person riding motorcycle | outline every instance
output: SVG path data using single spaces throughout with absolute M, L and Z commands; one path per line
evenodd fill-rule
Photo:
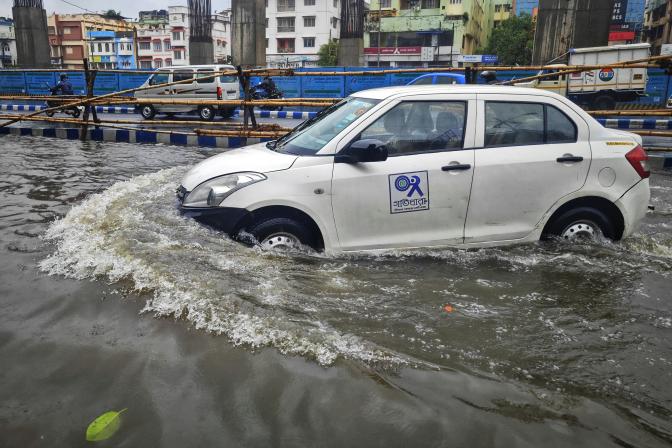
M 66 74 L 60 74 L 60 81 L 53 87 L 49 87 L 52 96 L 65 95 L 74 95 L 73 87 Z M 79 106 L 75 106 L 63 109 L 61 111 L 76 118 L 81 114 L 83 107 Z M 51 101 L 47 101 L 47 107 L 53 107 L 61 103 Z M 46 115 L 50 117 L 54 115 L 55 111 L 44 112 Z
M 52 88 L 52 94 L 58 95 L 59 90 L 61 95 L 72 95 L 74 94 L 72 85 L 69 80 L 67 74 L 60 74 L 60 80 L 55 87 Z
M 251 98 L 255 100 L 268 100 L 283 99 L 283 93 L 276 86 L 271 77 L 265 76 L 262 81 L 262 82 L 250 88 Z M 261 110 L 282 110 L 283 106 L 261 106 Z

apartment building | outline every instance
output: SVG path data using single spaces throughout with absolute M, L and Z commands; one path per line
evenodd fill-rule
M 83 69 L 83 58 L 92 59 L 89 43 L 89 33 L 105 31 L 116 32 L 133 32 L 133 25 L 123 20 L 109 19 L 97 14 L 52 14 L 47 19 L 52 65 L 60 68 L 73 69 Z
M 182 66 L 190 64 L 189 55 L 189 11 L 187 6 L 170 6 L 168 10 L 140 11 L 138 26 L 138 59 L 140 68 L 148 69 L 170 66 Z M 231 9 L 213 13 L 212 20 L 213 62 L 224 63 L 230 60 Z
M 532 16 L 536 15 L 539 5 L 539 0 L 513 0 L 512 4 L 512 8 L 516 15 L 527 14 Z
M 134 33 L 129 31 L 122 32 L 106 31 L 90 31 L 88 34 L 90 61 L 93 68 L 102 69 L 133 69 L 137 68 L 136 62 L 134 40 Z
M 495 0 L 494 6 L 493 27 L 498 27 L 501 23 L 509 18 L 514 15 L 513 10 L 512 0 Z
M 486 46 L 494 24 L 495 0 L 372 0 L 365 24 L 364 50 L 366 63 L 370 66 L 389 66 L 393 67 L 414 66 L 445 65 L 457 66 L 460 55 L 474 54 L 477 48 Z M 501 5 L 509 2 L 498 0 L 496 3 Z M 505 16 L 500 12 L 500 21 Z
M 266 54 L 267 66 L 275 68 L 298 67 L 307 67 L 316 66 L 319 58 L 318 53 L 320 46 L 328 43 L 330 39 L 338 39 L 340 35 L 341 0 L 266 0 Z
M 643 34 L 648 42 L 652 44 L 652 54 L 659 55 L 663 44 L 668 44 L 672 43 L 672 0 L 649 0 L 645 10 L 644 29 Z
M 0 17 L 0 67 L 6 67 L 16 65 L 17 55 L 15 34 L 14 27 L 14 21 L 10 18 Z

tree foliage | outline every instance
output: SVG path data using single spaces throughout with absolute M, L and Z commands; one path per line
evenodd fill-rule
M 503 65 L 527 65 L 531 63 L 534 37 L 534 29 L 531 16 L 525 14 L 518 16 L 513 16 L 501 23 L 497 28 L 493 29 L 489 42 L 485 49 L 483 50 L 485 54 L 490 54 L 497 55 L 499 59 L 499 63 Z
M 318 54 L 319 58 L 318 63 L 319 66 L 336 66 L 338 63 L 338 55 L 339 45 L 337 39 L 332 39 L 326 44 L 321 45 Z
M 104 18 L 109 19 L 123 20 L 124 18 L 121 13 L 121 11 L 117 11 L 113 9 L 110 9 L 105 12 L 102 15 Z

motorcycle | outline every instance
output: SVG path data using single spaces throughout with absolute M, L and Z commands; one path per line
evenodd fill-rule
M 65 115 L 70 115 L 74 118 L 78 118 L 84 110 L 84 106 L 73 106 L 58 111 L 67 114 Z M 46 101 L 48 108 L 54 107 L 62 104 L 61 102 L 51 101 Z M 45 83 L 45 84 L 50 91 L 52 96 L 58 96 L 57 92 L 55 87 L 52 87 Z M 49 117 L 53 117 L 57 111 L 48 111 L 44 113 Z
M 264 87 L 260 84 L 250 88 L 250 96 L 252 100 L 265 100 L 284 99 L 283 92 L 276 88 L 274 88 L 269 91 Z M 260 109 L 263 110 L 276 110 L 281 111 L 283 108 L 283 106 L 261 106 Z

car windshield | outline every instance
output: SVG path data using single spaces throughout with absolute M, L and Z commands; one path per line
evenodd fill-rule
M 269 142 L 268 148 L 278 151 L 299 155 L 314 155 L 318 152 L 333 138 L 357 119 L 379 103 L 379 100 L 350 97 L 322 111 L 315 117 L 303 123 L 275 142 Z

